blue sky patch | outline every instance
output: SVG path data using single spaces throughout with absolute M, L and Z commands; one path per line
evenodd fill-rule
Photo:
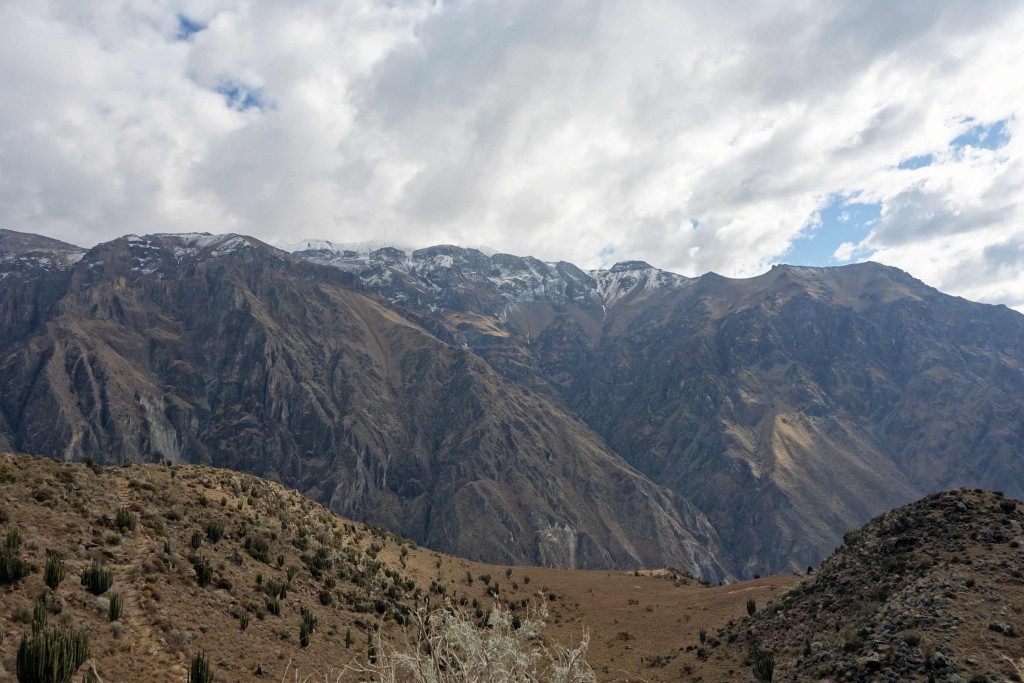
M 216 91 L 224 97 L 227 104 L 230 108 L 240 111 L 244 111 L 251 108 L 256 108 L 262 110 L 264 107 L 264 101 L 260 90 L 248 87 L 235 81 L 226 81 L 216 88 Z
M 976 124 L 963 133 L 952 140 L 950 144 L 956 151 L 968 146 L 993 150 L 1003 146 L 1008 142 L 1010 136 L 1006 128 L 1008 120 L 1004 119 L 991 123 Z
M 899 169 L 913 170 L 929 166 L 934 162 L 934 155 L 930 153 L 911 157 L 910 157 L 901 161 L 898 166 Z
M 194 21 L 183 15 L 178 14 L 178 31 L 177 36 L 178 40 L 188 40 L 195 34 L 205 29 L 206 25 Z
M 820 210 L 805 228 L 804 235 L 793 242 L 789 250 L 783 255 L 781 262 L 793 265 L 821 266 L 837 263 L 832 254 L 843 243 L 848 242 L 856 244 L 865 238 L 881 215 L 881 203 L 867 203 L 855 201 L 857 195 L 832 195 L 828 204 Z

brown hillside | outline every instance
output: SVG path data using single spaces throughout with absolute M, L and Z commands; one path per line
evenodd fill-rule
M 722 634 L 728 641 L 734 638 L 737 662 L 750 654 L 749 647 L 773 653 L 776 681 L 824 680 L 829 681 L 1020 681 L 1024 675 L 1024 570 L 1024 511 L 1018 502 L 981 490 L 959 490 L 933 495 L 880 516 L 860 530 L 846 534 L 845 543 L 819 570 L 780 600 Z
M 49 459 L 0 454 L 0 534 L 20 533 L 22 557 L 34 566 L 34 572 L 12 585 L 0 586 L 0 681 L 13 681 L 14 655 L 38 597 L 46 598 L 52 625 L 67 619 L 74 628 L 89 630 L 94 665 L 105 681 L 184 681 L 190 655 L 205 650 L 217 669 L 217 681 L 280 681 L 286 670 L 322 678 L 366 653 L 368 635 L 379 626 L 387 638 L 396 637 L 407 612 L 428 603 L 437 608 L 446 597 L 473 610 L 474 600 L 485 611 L 492 602 L 482 576 L 498 589 L 498 599 L 522 611 L 524 601 L 544 601 L 549 609 L 547 637 L 577 643 L 585 628 L 591 636 L 590 659 L 600 681 L 674 681 L 694 673 L 699 630 L 714 631 L 741 615 L 748 595 L 765 602 L 797 580 L 783 577 L 710 588 L 677 571 L 637 572 L 581 571 L 483 565 L 425 550 L 388 532 L 349 521 L 283 487 L 245 474 L 199 466 L 140 465 L 109 467 L 57 463 Z M 97 559 L 113 572 L 113 587 L 100 597 L 91 595 L 78 578 Z M 41 570 L 49 550 L 62 554 L 69 573 L 55 592 L 45 587 Z M 307 649 L 299 644 L 300 607 L 312 610 L 319 624 Z M 288 585 L 277 616 L 269 612 L 267 588 L 273 581 Z M 212 583 L 200 588 L 192 561 L 202 555 L 213 567 Z M 124 611 L 117 623 L 108 622 L 108 598 L 116 592 L 124 596 Z M 701 674 L 705 681 L 724 681 L 746 672 L 724 668 Z M 135 529 L 117 529 L 118 509 L 130 511 L 136 521 Z M 207 531 L 209 523 L 222 524 L 225 536 L 213 544 Z M 239 628 L 242 613 L 250 615 L 247 630 Z M 198 534 L 199 549 L 192 549 L 192 536 Z M 352 633 L 352 647 L 345 646 L 346 632 Z

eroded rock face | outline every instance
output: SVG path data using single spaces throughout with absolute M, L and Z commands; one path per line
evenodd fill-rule
M 503 563 L 622 568 L 671 564 L 714 581 L 730 576 L 730 568 L 720 560 L 713 528 L 696 509 L 631 468 L 564 407 L 500 375 L 471 350 L 445 343 L 365 291 L 354 275 L 307 263 L 245 236 L 130 236 L 99 246 L 43 278 L 47 287 L 28 291 L 47 301 L 36 306 L 6 305 L 20 332 L 6 340 L 0 362 L 4 447 L 67 459 L 93 458 L 100 462 L 174 461 L 211 464 L 246 471 L 293 485 L 345 515 L 384 524 L 425 545 L 469 557 Z M 0 299 L 25 293 L 5 284 Z
M 572 267 L 445 246 L 443 264 L 434 250 L 409 250 L 337 249 L 324 242 L 316 252 L 297 250 L 297 255 L 351 272 L 437 336 L 470 348 L 505 377 L 561 400 L 606 440 L 613 450 L 655 482 L 693 502 L 712 522 L 731 561 L 742 575 L 798 569 L 819 562 L 844 533 L 877 513 L 952 485 L 985 486 L 1024 496 L 1024 348 L 1024 317 L 1004 307 L 980 305 L 942 294 L 898 270 L 870 263 L 834 268 L 778 267 L 759 277 L 736 281 L 712 274 L 689 280 L 635 261 L 588 273 Z

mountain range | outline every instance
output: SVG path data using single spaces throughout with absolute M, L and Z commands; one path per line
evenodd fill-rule
M 684 277 L 633 260 L 598 270 L 449 245 L 413 250 L 377 244 L 343 245 L 308 240 L 283 250 L 242 235 L 130 235 L 86 249 L 36 235 L 0 230 L 0 449 L 111 463 L 169 460 L 234 468 L 284 483 L 354 519 L 383 524 L 420 544 L 473 559 L 499 563 L 591 568 L 676 567 L 712 581 L 805 568 L 829 554 L 846 530 L 921 495 L 953 486 L 981 486 L 1024 496 L 1024 317 L 1012 310 L 947 296 L 899 270 L 870 262 L 830 269 L 779 266 L 756 278 Z

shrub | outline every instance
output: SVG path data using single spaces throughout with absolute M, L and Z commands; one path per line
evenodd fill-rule
M 115 593 L 111 595 L 108 610 L 108 618 L 110 622 L 115 622 L 119 620 L 123 609 L 123 596 L 119 593 Z
M 381 682 L 406 681 L 413 683 L 451 683 L 482 680 L 540 680 L 561 683 L 594 683 L 597 679 L 585 659 L 590 638 L 585 632 L 578 646 L 574 650 L 540 638 L 547 609 L 542 604 L 527 615 L 518 631 L 512 627 L 513 613 L 498 604 L 489 614 L 486 629 L 477 629 L 470 614 L 450 606 L 428 613 L 420 612 L 412 617 L 413 623 L 407 628 L 405 644 L 401 649 L 383 638 L 379 630 L 369 649 L 367 663 L 355 665 L 358 673 Z
M 89 655 L 88 635 L 84 632 L 75 632 L 68 629 L 58 628 L 23 637 L 19 645 L 15 665 L 17 680 L 21 683 L 67 683 Z
M 190 683 L 213 683 L 214 679 L 214 675 L 204 651 L 192 657 L 187 681 Z
M 56 590 L 59 586 L 66 576 L 66 566 L 60 554 L 54 551 L 48 551 L 44 568 L 44 580 L 47 586 L 52 590 Z
M 91 567 L 84 572 L 81 577 L 81 584 L 86 587 L 89 592 L 98 596 L 103 594 L 112 586 L 113 580 L 112 572 L 104 567 L 97 561 L 93 561 Z
M 136 528 L 137 522 L 137 517 L 128 507 L 121 507 L 116 511 L 115 520 L 115 525 L 121 533 L 131 530 L 132 532 Z

